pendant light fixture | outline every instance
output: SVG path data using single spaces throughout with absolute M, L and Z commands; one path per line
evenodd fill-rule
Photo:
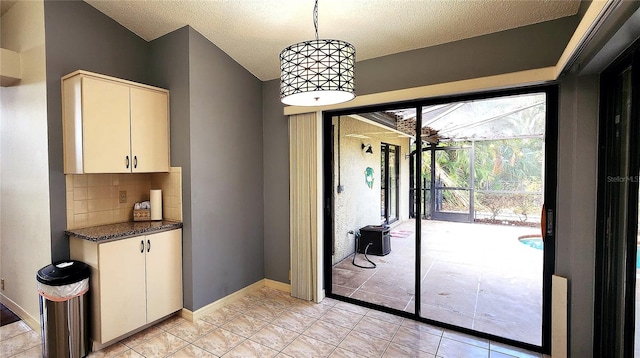
M 281 85 L 280 90 L 281 102 L 287 105 L 302 106 L 318 106 L 334 104 L 345 102 L 355 98 L 354 68 L 355 64 L 355 47 L 349 43 L 341 40 L 323 39 L 318 39 L 318 0 L 316 0 L 313 15 L 315 31 L 315 39 L 294 44 L 286 48 L 280 53 L 281 71 Z

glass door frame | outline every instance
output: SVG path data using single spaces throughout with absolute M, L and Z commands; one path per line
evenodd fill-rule
M 384 183 L 384 187 L 380 190 L 384 192 L 384 204 L 382 208 L 384 212 L 381 218 L 386 224 L 390 224 L 398 220 L 399 206 L 399 179 L 400 171 L 399 146 L 383 142 L 381 144 L 381 158 L 384 162 L 382 164 L 384 168 L 383 173 L 385 174 L 383 179 L 380 184 Z M 392 195 L 395 195 L 395 216 L 391 218 Z M 393 165 L 394 169 L 393 173 L 390 172 L 391 165 L 390 160 L 390 155 L 392 147 L 394 154 L 394 161 Z M 391 192 L 394 188 L 391 184 L 395 178 L 395 194 Z
M 636 284 L 636 273 L 638 222 L 638 200 L 640 164 L 640 145 L 637 140 L 640 135 L 640 41 L 637 41 L 601 74 L 600 83 L 600 108 L 598 154 L 598 173 L 596 247 L 594 332 L 594 356 L 617 356 L 621 354 L 629 358 L 634 356 Z M 617 128 L 614 119 L 616 83 L 618 77 L 627 68 L 631 68 L 631 82 L 628 159 L 623 164 L 617 154 L 621 148 L 616 147 Z M 626 237 L 619 237 L 611 234 L 610 227 L 619 223 L 622 219 L 626 224 Z M 622 198 L 612 193 L 623 181 L 628 186 L 626 198 Z M 609 209 L 614 205 L 625 205 L 626 215 L 617 218 Z M 611 178 L 611 171 L 625 165 L 628 175 Z
M 443 220 L 459 222 L 473 222 L 474 218 L 474 160 L 474 150 L 472 146 L 458 146 L 454 147 L 446 146 L 434 146 L 432 145 L 427 148 L 423 148 L 423 153 L 429 150 L 431 157 L 431 180 L 430 187 L 433 188 L 430 202 L 431 208 L 430 208 L 432 220 Z M 438 183 L 436 163 L 437 163 L 436 156 L 438 151 L 454 151 L 452 150 L 468 151 L 469 159 L 469 179 L 467 187 L 450 187 L 442 186 Z M 446 190 L 468 191 L 469 195 L 469 209 L 467 213 L 455 213 L 442 210 L 438 208 L 437 203 L 438 197 Z
M 482 92 L 369 106 L 326 111 L 322 111 L 323 119 L 323 201 L 324 215 L 323 219 L 324 231 L 323 273 L 325 293 L 327 297 L 445 328 L 506 344 L 546 354 L 551 354 L 551 284 L 552 276 L 555 272 L 555 262 L 557 174 L 559 90 L 557 84 L 551 84 Z M 333 168 L 331 164 L 332 152 L 331 139 L 333 135 L 331 123 L 333 117 L 368 112 L 412 108 L 416 108 L 416 128 L 422 128 L 422 107 L 427 106 L 454 102 L 487 99 L 498 97 L 530 94 L 533 93 L 546 93 L 544 160 L 544 177 L 543 181 L 544 197 L 542 235 L 544 242 L 542 304 L 542 344 L 538 346 L 426 318 L 420 315 L 420 275 L 416 275 L 415 286 L 415 311 L 411 313 L 339 295 L 332 293 L 332 258 L 331 245 L 333 233 L 333 197 L 335 189 L 332 182 Z M 422 207 L 417 204 L 414 213 L 416 218 L 415 245 L 416 253 L 421 252 L 421 227 Z M 423 194 L 421 179 L 415 182 L 414 203 L 421 203 Z M 415 152 L 421 153 L 425 145 L 417 132 Z M 422 156 L 416 155 L 412 165 L 414 170 L 422 167 Z M 421 255 L 416 254 L 415 267 L 415 272 L 421 272 Z

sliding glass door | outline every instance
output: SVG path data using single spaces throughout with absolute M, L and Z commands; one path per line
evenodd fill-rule
M 554 233 L 557 91 L 554 86 L 518 91 L 508 91 L 398 105 L 325 113 L 325 207 L 329 208 L 325 220 L 325 286 L 329 296 L 528 349 L 548 352 L 550 340 L 550 279 L 554 269 Z M 542 205 L 546 207 L 547 231 L 541 233 Z
M 595 354 L 602 356 L 640 357 L 640 351 L 638 344 L 640 337 L 637 321 L 639 267 L 637 258 L 639 237 L 638 228 L 638 179 L 640 175 L 640 147 L 637 142 L 640 131 L 640 122 L 638 118 L 640 111 L 640 55 L 637 44 L 601 75 L 601 101 L 598 202 L 598 222 L 603 224 L 597 226 L 596 277 L 595 331 L 594 340 Z
M 334 185 L 325 185 L 325 191 L 331 196 L 327 201 L 334 209 L 327 221 L 333 222 L 333 227 L 325 226 L 325 231 L 332 239 L 332 254 L 324 258 L 328 260 L 325 266 L 330 268 L 331 284 L 331 294 L 400 311 L 414 312 L 413 295 L 415 288 L 415 244 L 414 225 L 408 221 L 408 204 L 409 176 L 408 155 L 411 149 L 414 125 L 401 130 L 381 124 L 392 117 L 379 112 L 361 112 L 354 114 L 325 116 L 325 144 L 333 143 L 325 153 L 335 163 L 324 173 Z M 389 224 L 395 224 L 394 228 L 406 227 L 403 237 L 397 236 L 397 230 L 392 231 Z

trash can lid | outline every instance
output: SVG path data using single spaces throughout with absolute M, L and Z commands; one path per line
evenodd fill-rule
M 44 267 L 39 270 L 36 277 L 38 282 L 52 286 L 60 286 L 78 282 L 89 277 L 90 273 L 89 266 L 85 263 L 78 261 L 71 260 L 67 261 L 60 261 Z

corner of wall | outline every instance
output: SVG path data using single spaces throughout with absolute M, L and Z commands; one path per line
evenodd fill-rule
M 3 47 L 20 53 L 22 61 L 22 80 L 14 86 L 0 88 L 2 103 L 0 107 L 0 153 L 4 154 L 0 158 L 0 234 L 1 239 L 0 258 L 0 276 L 5 279 L 5 288 L 2 292 L 2 302 L 9 302 L 26 322 L 37 322 L 39 315 L 38 296 L 34 289 L 34 274 L 37 270 L 51 262 L 50 215 L 47 145 L 47 105 L 44 7 L 43 1 L 17 1 L 1 18 L 1 40 Z

